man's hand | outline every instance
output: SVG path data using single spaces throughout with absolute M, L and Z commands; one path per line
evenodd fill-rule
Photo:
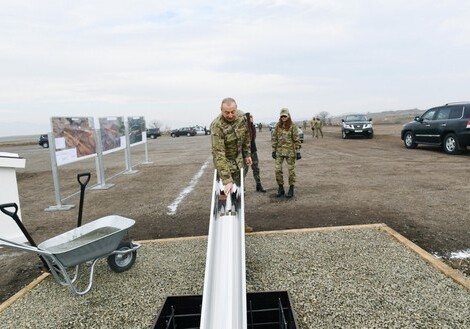
M 275 159 L 276 159 L 276 153 L 274 150 L 272 153 L 272 158 Z
M 253 162 L 252 163 L 252 158 L 251 157 L 247 157 L 246 156 L 245 161 L 248 166 L 251 166 Z
M 225 185 L 224 188 L 224 193 L 226 196 L 230 195 L 231 191 L 232 191 L 233 183 L 229 183 Z

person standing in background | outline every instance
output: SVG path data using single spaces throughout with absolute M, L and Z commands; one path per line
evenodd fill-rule
M 259 162 L 257 154 L 256 137 L 256 128 L 253 122 L 253 116 L 249 112 L 245 114 L 247 118 L 248 130 L 250 135 L 251 145 L 251 152 L 252 166 L 253 176 L 255 180 L 256 184 L 256 191 L 264 193 L 267 191 L 263 187 L 260 180 L 260 175 Z
M 294 196 L 294 185 L 296 181 L 295 166 L 295 161 L 301 159 L 300 149 L 301 145 L 296 124 L 291 119 L 289 111 L 286 107 L 280 110 L 280 117 L 279 121 L 276 125 L 272 134 L 272 156 L 275 160 L 275 175 L 277 183 L 279 187 L 276 197 L 280 197 L 285 194 L 283 172 L 282 167 L 284 160 L 287 162 L 288 172 L 289 192 L 285 195 L 288 199 Z
M 315 118 L 314 116 L 310 122 L 312 133 L 312 137 L 315 137 Z

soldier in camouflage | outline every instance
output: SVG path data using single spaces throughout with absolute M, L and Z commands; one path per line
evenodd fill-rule
M 237 109 L 236 101 L 232 98 L 226 98 L 222 101 L 221 108 L 221 114 L 210 124 L 212 147 L 212 152 L 214 165 L 217 170 L 218 176 L 221 180 L 224 187 L 224 194 L 228 196 L 232 189 L 234 183 L 241 187 L 241 167 L 246 174 L 248 168 L 252 163 L 250 145 L 250 137 L 246 117 L 243 112 Z M 245 224 L 245 232 L 253 232 L 252 228 Z
M 262 186 L 260 177 L 259 160 L 257 155 L 256 136 L 256 128 L 253 122 L 253 117 L 250 113 L 246 113 L 249 135 L 250 135 L 251 145 L 252 168 L 253 174 L 256 184 L 256 191 L 264 193 L 267 191 Z M 243 171 L 246 173 L 248 171 Z
M 272 136 L 272 156 L 275 160 L 275 172 L 276 180 L 279 186 L 276 197 L 280 197 L 285 194 L 284 187 L 284 182 L 282 166 L 284 159 L 287 163 L 288 171 L 288 181 L 290 186 L 286 197 L 290 198 L 294 196 L 294 184 L 296 180 L 295 167 L 295 161 L 301 159 L 300 149 L 301 144 L 299 139 L 297 125 L 292 121 L 288 108 L 282 108 L 280 114 L 280 118 L 273 131 Z
M 312 137 L 315 137 L 315 117 L 313 117 L 311 121 L 310 121 L 312 133 Z
M 252 164 L 250 145 L 250 138 L 247 121 L 243 112 L 237 109 L 237 105 L 235 100 L 231 98 L 227 98 L 222 101 L 221 108 L 221 114 L 212 122 L 210 127 L 211 131 L 212 149 L 213 161 L 219 177 L 224 185 L 224 191 L 227 196 L 234 183 L 240 186 L 240 172 L 242 167 L 246 169 Z

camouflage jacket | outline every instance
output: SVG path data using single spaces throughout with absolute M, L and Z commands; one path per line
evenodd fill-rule
M 214 165 L 218 172 L 219 177 L 221 178 L 224 185 L 233 182 L 231 173 L 238 171 L 244 166 L 244 157 L 251 157 L 250 146 L 250 136 L 249 134 L 247 120 L 243 112 L 238 110 L 237 113 L 237 118 L 232 122 L 227 122 L 221 114 L 210 125 L 212 145 L 212 152 Z
M 316 120 L 315 119 L 314 124 L 315 129 L 319 129 L 322 128 L 322 121 L 320 120 Z
M 272 134 L 272 140 L 271 138 L 273 152 L 276 152 L 277 155 L 285 156 L 289 156 L 293 157 L 298 152 L 300 152 L 301 145 L 298 133 L 298 129 L 295 123 L 292 123 L 291 128 L 288 130 L 283 129 L 276 125 Z

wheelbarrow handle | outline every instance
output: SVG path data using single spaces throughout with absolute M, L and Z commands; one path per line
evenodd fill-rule
M 86 187 L 86 186 L 90 180 L 91 176 L 91 174 L 89 173 L 81 173 L 77 175 L 77 179 L 79 183 L 82 188 Z M 82 182 L 82 177 L 85 177 L 85 180 L 83 181 Z
M 16 203 L 7 203 L 5 204 L 1 204 L 0 207 L 0 211 L 2 212 L 13 219 L 17 218 L 18 206 Z M 11 208 L 11 207 L 15 208 L 14 212 L 12 212 L 5 209 L 7 208 Z

